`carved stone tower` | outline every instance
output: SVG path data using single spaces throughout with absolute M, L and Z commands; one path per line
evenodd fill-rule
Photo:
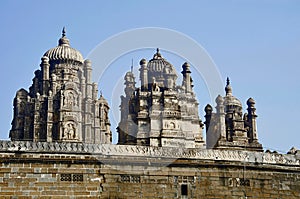
M 90 60 L 84 60 L 80 52 L 70 46 L 69 40 L 66 36 L 65 28 L 63 29 L 61 38 L 59 39 L 58 46 L 47 51 L 41 59 L 40 70 L 35 71 L 32 85 L 29 90 L 29 92 L 24 89 L 17 91 L 14 101 L 14 114 L 10 136 L 11 140 L 47 141 L 68 142 L 103 143 L 111 143 L 111 139 L 110 122 L 108 118 L 109 105 L 102 96 L 98 99 L 97 97 L 98 93 L 97 84 L 91 81 L 92 69 Z
M 206 120 L 205 123 L 206 127 L 207 139 L 207 148 L 215 148 L 238 149 L 245 149 L 249 150 L 262 151 L 262 145 L 258 142 L 256 126 L 256 114 L 255 101 L 250 97 L 247 102 L 248 108 L 248 112 L 243 115 L 241 102 L 237 98 L 232 95 L 232 89 L 230 83 L 229 78 L 227 78 L 227 84 L 225 88 L 226 93 L 225 97 L 218 96 L 216 99 L 217 106 L 216 107 L 216 113 L 211 112 L 213 111 L 212 107 L 208 104 L 205 108 L 206 115 L 205 116 Z
M 163 58 L 158 48 L 152 59 L 147 63 L 146 59 L 140 60 L 140 75 L 141 85 L 139 89 L 135 85 L 135 79 L 132 71 L 125 74 L 125 96 L 121 96 L 121 120 L 118 127 L 119 139 L 118 144 L 131 144 L 140 145 L 163 146 L 193 148 L 204 146 L 204 141 L 202 135 L 203 124 L 199 118 L 198 109 L 198 104 L 193 89 L 190 67 L 188 63 L 184 63 L 182 67 L 183 81 L 181 86 L 176 86 L 176 82 L 177 76 L 175 68 L 167 61 Z

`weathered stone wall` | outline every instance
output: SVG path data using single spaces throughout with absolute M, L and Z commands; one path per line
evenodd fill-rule
M 265 163 L 258 161 L 252 163 L 249 158 L 239 161 L 223 159 L 225 156 L 207 158 L 198 158 L 183 156 L 176 158 L 164 156 L 159 157 L 141 156 L 131 150 L 131 155 L 125 153 L 126 146 L 110 146 L 110 152 L 94 154 L 88 153 L 88 150 L 84 152 L 70 153 L 59 151 L 43 152 L 41 147 L 34 152 L 25 148 L 20 148 L 18 143 L 10 142 L 11 149 L 16 148 L 16 152 L 0 146 L 0 198 L 71 198 L 167 198 L 247 198 L 280 198 L 293 199 L 300 198 L 300 168 L 298 158 L 294 155 L 273 155 L 278 162 L 280 157 L 291 160 L 284 163 Z M 251 152 L 250 157 L 254 154 L 258 158 L 266 153 Z M 124 155 L 116 154 L 119 149 L 124 150 Z M 212 150 L 212 154 L 221 154 L 225 151 L 220 152 Z M 230 152 L 230 156 L 236 153 Z

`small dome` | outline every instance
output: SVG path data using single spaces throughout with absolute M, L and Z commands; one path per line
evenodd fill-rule
M 250 106 L 254 106 L 255 102 L 256 101 L 252 98 L 249 98 L 247 101 L 247 105 Z
M 237 107 L 242 108 L 242 104 L 241 103 L 237 98 L 232 95 L 232 89 L 231 87 L 229 78 L 227 78 L 227 84 L 225 88 L 226 94 L 226 96 L 224 98 L 224 105 L 228 107 Z
M 126 73 L 124 77 L 124 80 L 128 82 L 134 82 L 135 80 L 134 74 L 130 71 Z
M 48 57 L 50 62 L 53 61 L 73 61 L 83 63 L 84 60 L 83 57 L 79 51 L 71 47 L 70 46 L 69 40 L 66 36 L 65 33 L 65 27 L 62 32 L 62 36 L 59 40 L 59 44 L 58 46 L 47 51 L 44 55 L 44 56 Z
M 142 65 L 147 63 L 147 60 L 143 58 L 143 59 L 140 60 L 140 65 Z
M 218 95 L 215 101 L 218 105 L 222 104 L 224 101 L 223 97 L 220 95 Z
M 28 93 L 25 89 L 21 88 L 23 89 L 19 89 L 16 94 L 16 96 L 20 98 L 25 97 L 29 96 L 28 95 Z
M 101 93 L 99 100 L 99 103 L 102 104 L 104 104 L 108 106 L 108 102 L 107 101 L 103 96 Z
M 161 75 L 165 73 L 170 74 L 176 75 L 176 71 L 174 67 L 167 61 L 162 57 L 160 53 L 158 48 L 157 47 L 157 52 L 154 54 L 153 59 L 152 59 L 149 61 L 147 66 L 150 73 L 151 73 L 155 76 L 156 75 L 162 74 Z
M 231 105 L 235 106 L 242 107 L 242 104 L 241 103 L 236 97 L 232 96 L 225 96 L 224 99 L 224 105 L 227 106 Z
M 204 109 L 206 113 L 208 112 L 212 112 L 213 109 L 211 105 L 209 104 L 208 103 L 205 107 L 205 109 Z
M 183 70 L 182 74 L 184 72 L 186 72 L 190 73 L 191 72 L 190 69 L 190 64 L 187 62 L 185 62 L 182 66 Z

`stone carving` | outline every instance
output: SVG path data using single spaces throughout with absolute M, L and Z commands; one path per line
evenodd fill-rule
M 120 156 L 153 157 L 174 158 L 172 159 L 182 158 L 204 160 L 231 161 L 235 161 L 247 163 L 260 163 L 284 165 L 296 166 L 300 166 L 300 157 L 292 154 L 271 154 L 262 152 L 231 150 L 209 149 L 191 149 L 171 147 L 162 147 L 140 146 L 129 145 L 91 144 L 68 142 L 41 142 L 19 141 L 0 141 L 0 152 L 29 152 L 37 153 L 35 152 L 46 153 L 56 153 L 91 154 L 97 157 L 102 155 L 109 156 L 111 155 Z
M 72 108 L 74 106 L 78 106 L 78 97 L 71 91 L 67 91 L 69 92 L 65 92 L 64 101 L 64 105 L 70 108 Z
M 209 104 L 205 108 L 206 116 L 205 114 L 206 121 L 205 121 L 207 137 L 207 148 L 213 148 L 242 149 L 258 151 L 262 151 L 262 145 L 258 142 L 256 124 L 256 118 L 257 116 L 255 112 L 256 109 L 254 105 L 255 101 L 250 97 L 247 102 L 248 108 L 247 107 L 248 112 L 243 115 L 242 110 L 242 106 L 240 101 L 232 95 L 232 89 L 230 83 L 229 78 L 227 78 L 227 84 L 225 88 L 226 94 L 224 98 L 219 95 L 216 99 L 217 106 L 216 109 L 216 113 L 212 113 L 212 108 Z
M 107 115 L 109 110 L 108 104 L 102 95 L 98 100 L 97 95 L 97 84 L 91 81 L 91 62 L 88 60 L 83 60 L 81 53 L 75 49 L 70 47 L 70 43 L 64 29 L 62 36 L 59 40 L 59 45 L 56 47 L 47 51 L 42 58 L 40 66 L 42 70 L 36 70 L 34 79 L 28 93 L 25 89 L 20 89 L 17 93 L 14 102 L 14 116 L 10 133 L 11 140 L 23 140 L 55 142 L 56 141 L 73 142 L 98 143 L 111 143 L 111 139 L 110 122 Z M 76 121 L 74 124 L 67 121 Z
M 74 124 L 72 123 L 67 123 L 64 128 L 63 137 L 64 140 L 74 140 L 78 139 L 78 137 L 76 133 L 76 129 Z
M 140 70 L 141 88 L 135 88 L 135 79 L 132 72 L 127 72 L 124 78 L 125 82 L 125 96 L 121 96 L 121 120 L 118 127 L 119 139 L 118 144 L 146 145 L 155 146 L 168 146 L 194 148 L 204 148 L 205 145 L 202 134 L 202 124 L 198 112 L 198 103 L 193 92 L 191 82 L 189 64 L 185 62 L 182 67 L 183 81 L 181 86 L 175 86 L 177 76 L 175 68 L 167 61 L 162 56 L 158 48 L 157 51 L 149 62 L 144 59 L 140 61 Z M 145 123 L 146 121 L 147 125 L 140 125 Z M 181 105 L 186 107 L 181 108 Z M 173 140 L 174 137 L 178 140 Z

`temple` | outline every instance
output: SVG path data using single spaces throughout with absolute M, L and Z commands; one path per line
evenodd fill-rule
M 165 59 L 158 50 L 149 62 L 145 59 L 140 60 L 140 75 L 141 87 L 136 87 L 135 83 L 135 78 L 132 72 L 127 72 L 124 78 L 125 82 L 125 96 L 121 96 L 121 120 L 118 127 L 119 139 L 118 144 L 169 147 L 202 148 L 206 146 L 202 134 L 203 124 L 198 113 L 198 103 L 193 88 L 190 66 L 187 62 L 182 65 L 182 72 L 183 78 L 182 85 L 176 85 L 177 75 L 175 68 Z
M 32 85 L 29 90 L 21 89 L 17 92 L 14 101 L 14 112 L 10 136 L 11 140 L 42 141 L 51 142 L 55 141 L 60 142 L 79 142 L 100 144 L 101 143 L 111 143 L 111 139 L 110 122 L 108 116 L 109 107 L 108 104 L 102 95 L 98 99 L 98 88 L 97 84 L 91 81 L 92 71 L 91 60 L 84 60 L 80 52 L 70 46 L 69 40 L 66 36 L 65 27 L 62 32 L 62 36 L 58 42 L 58 46 L 47 51 L 41 59 L 40 70 L 36 70 Z
M 215 112 L 210 104 L 205 107 L 205 121 L 201 122 L 201 117 L 198 112 L 199 104 L 193 89 L 192 68 L 187 62 L 182 65 L 182 82 L 176 83 L 178 76 L 174 66 L 163 57 L 158 50 L 148 62 L 145 58 L 140 61 L 139 87 L 132 70 L 125 74 L 124 93 L 121 97 L 121 118 L 117 128 L 118 134 L 118 144 L 112 144 L 109 115 L 109 104 L 102 95 L 98 96 L 97 84 L 91 81 L 92 71 L 91 61 L 84 60 L 80 52 L 71 47 L 64 28 L 57 47 L 50 49 L 43 55 L 39 70 L 35 71 L 32 85 L 29 90 L 19 89 L 14 99 L 14 112 L 10 134 L 11 140 L 0 140 L 0 199 L 35 199 L 39 198 L 96 199 L 116 199 L 139 198 L 151 199 L 172 198 L 182 199 L 215 198 L 239 199 L 243 198 L 300 199 L 300 149 L 293 148 L 286 154 L 268 150 L 264 151 L 258 139 L 255 102 L 252 98 L 248 98 L 246 112 L 243 111 L 242 103 L 233 95 L 229 78 L 225 87 L 225 96 L 216 96 Z M 202 135 L 206 130 L 206 140 Z
M 225 88 L 226 94 L 223 98 L 220 94 L 216 99 L 217 106 L 216 109 L 216 113 L 211 112 L 213 111 L 212 106 L 208 104 L 205 108 L 206 115 L 205 116 L 206 120 L 205 122 L 206 128 L 206 132 L 207 148 L 232 149 L 263 151 L 262 145 L 258 142 L 256 120 L 257 115 L 256 114 L 255 102 L 251 97 L 247 101 L 248 106 L 247 111 L 243 116 L 242 104 L 237 98 L 232 95 L 232 90 L 229 78 L 227 78 L 227 84 Z

